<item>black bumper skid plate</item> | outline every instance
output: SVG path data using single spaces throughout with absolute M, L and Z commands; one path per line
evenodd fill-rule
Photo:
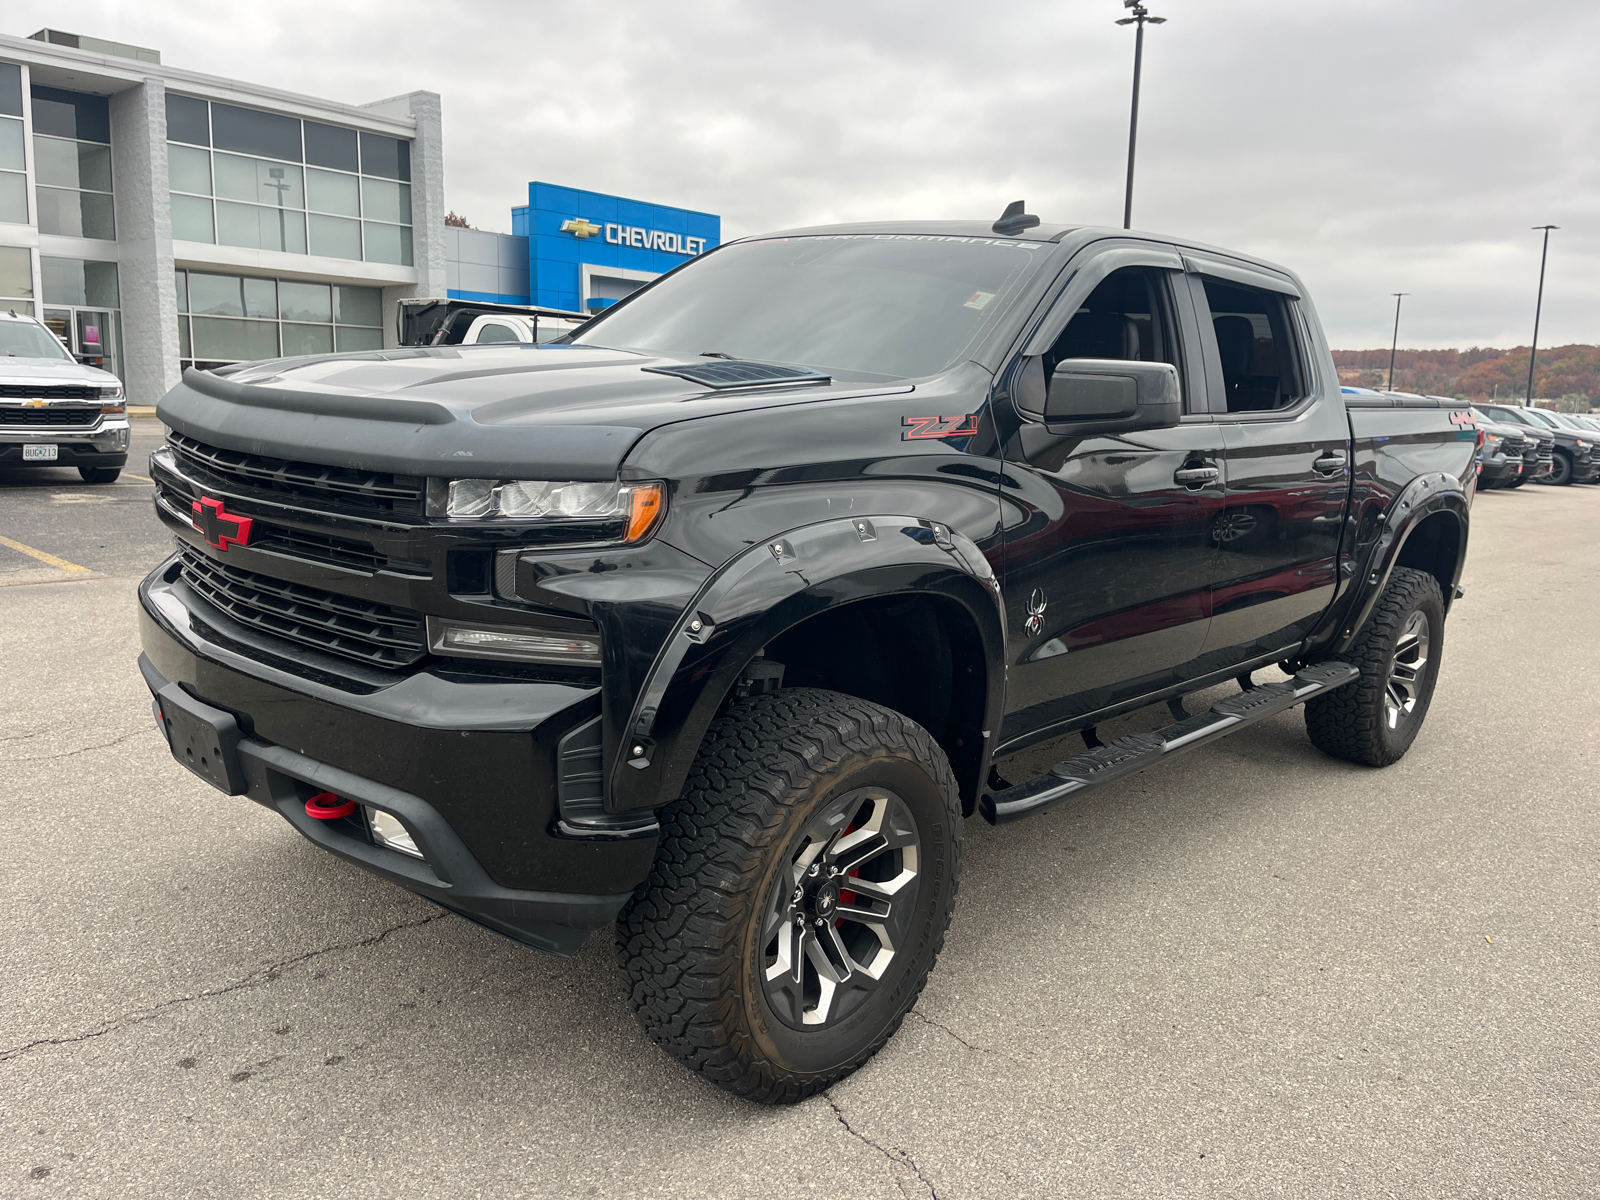
M 1287 681 L 1261 685 L 1219 701 L 1208 710 L 1153 733 L 1132 734 L 1058 763 L 1042 776 L 1006 789 L 983 794 L 980 807 L 985 818 L 995 824 L 1005 823 L 1049 808 L 1069 797 L 1143 769 L 1171 754 L 1197 747 L 1356 680 L 1360 672 L 1355 666 L 1335 661 L 1309 666 Z

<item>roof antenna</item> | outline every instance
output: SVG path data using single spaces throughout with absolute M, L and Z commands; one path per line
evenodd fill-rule
M 992 226 L 993 231 L 998 234 L 1009 236 L 1039 225 L 1041 220 L 1036 216 L 1025 212 L 1025 202 L 1020 199 L 1009 204 L 1001 216 Z

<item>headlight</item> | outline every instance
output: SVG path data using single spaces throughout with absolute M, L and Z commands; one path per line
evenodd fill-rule
M 113 385 L 102 386 L 100 390 L 100 397 L 104 400 L 120 400 L 124 398 L 124 389 L 120 384 Z
M 1498 448 L 1504 439 L 1499 435 L 1491 434 L 1487 434 L 1485 440 L 1486 447 L 1492 450 Z
M 562 482 L 484 479 L 436 480 L 429 493 L 429 515 L 461 520 L 482 519 L 624 522 L 622 541 L 631 542 L 642 540 L 655 527 L 664 510 L 665 493 L 661 483 L 585 482 Z

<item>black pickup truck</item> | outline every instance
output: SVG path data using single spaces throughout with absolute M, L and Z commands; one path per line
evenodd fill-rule
M 1379 767 L 1403 756 L 1427 714 L 1465 549 L 1479 431 L 1467 410 L 1424 397 L 1344 395 L 1311 302 L 1292 272 L 1180 239 L 1041 223 L 1014 204 L 998 222 L 873 223 L 797 230 L 730 243 L 661 278 L 558 342 L 420 348 L 290 359 L 187 374 L 158 407 L 171 437 L 151 458 L 157 509 L 177 548 L 141 585 L 143 673 L 175 758 L 221 791 L 266 805 L 333 854 L 527 944 L 565 955 L 610 923 L 642 1026 L 664 1048 L 729 1091 L 767 1102 L 793 1102 L 851 1072 L 886 1042 L 918 995 L 942 946 L 958 888 L 963 818 L 1010 822 L 1301 703 L 1311 741 L 1330 754 Z M 1020 752 L 1078 733 L 1086 746 L 1037 778 L 1006 778 Z M 1100 722 L 1157 703 L 1173 709 L 1169 728 L 1101 743 Z M 1182 698 L 1237 679 L 1241 690 L 1193 714 Z

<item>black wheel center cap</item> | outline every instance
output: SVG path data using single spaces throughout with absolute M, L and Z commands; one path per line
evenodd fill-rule
M 825 918 L 832 915 L 838 905 L 838 886 L 834 883 L 830 882 L 825 884 L 815 892 L 812 898 L 811 907 L 816 916 Z

